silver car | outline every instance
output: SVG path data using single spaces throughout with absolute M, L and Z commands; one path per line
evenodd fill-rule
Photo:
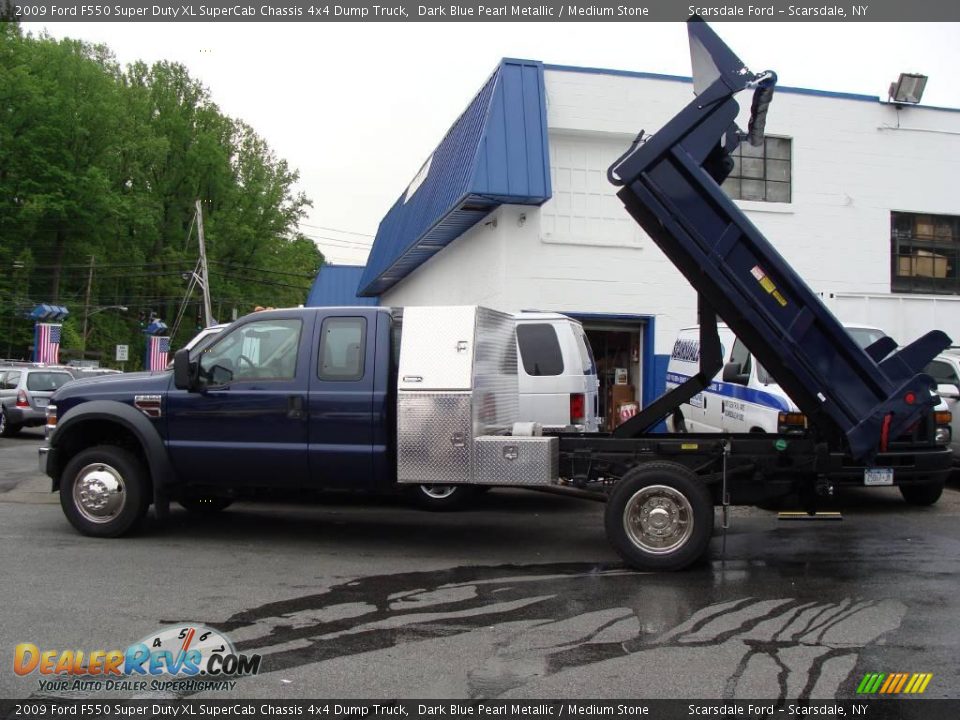
M 18 433 L 23 427 L 40 426 L 46 423 L 46 409 L 50 398 L 56 390 L 75 378 L 66 370 L 40 367 L 0 367 L 0 436 L 9 437 Z

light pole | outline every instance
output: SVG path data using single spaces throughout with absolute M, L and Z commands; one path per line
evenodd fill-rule
M 88 336 L 88 321 L 89 317 L 98 313 L 108 310 L 118 310 L 125 313 L 128 309 L 128 307 L 120 305 L 112 305 L 94 308 L 85 312 L 83 325 L 82 336 L 81 358 L 85 360 L 87 338 Z

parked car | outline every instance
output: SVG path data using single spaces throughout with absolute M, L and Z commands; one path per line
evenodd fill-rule
M 42 367 L 12 367 L 0 369 L 0 429 L 0 435 L 7 437 L 15 435 L 24 427 L 28 427 L 44 425 L 46 421 L 46 409 L 50 398 L 56 390 L 75 378 L 72 374 L 63 369 Z
M 952 434 L 950 445 L 954 453 L 954 462 L 960 464 L 960 348 L 951 348 L 937 357 L 929 364 L 925 370 L 936 382 L 938 386 L 938 393 L 952 414 L 951 426 Z

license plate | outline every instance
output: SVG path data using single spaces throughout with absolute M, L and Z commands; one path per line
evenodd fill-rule
M 867 468 L 864 473 L 864 485 L 869 486 L 889 486 L 893 484 L 894 472 L 894 468 Z
M 49 400 L 46 398 L 34 398 L 34 403 L 36 407 L 40 408 L 44 408 L 48 406 Z

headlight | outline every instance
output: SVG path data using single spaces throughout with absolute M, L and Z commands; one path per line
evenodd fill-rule
M 935 442 L 938 444 L 949 444 L 952 436 L 951 429 L 949 426 L 937 426 L 935 433 Z

